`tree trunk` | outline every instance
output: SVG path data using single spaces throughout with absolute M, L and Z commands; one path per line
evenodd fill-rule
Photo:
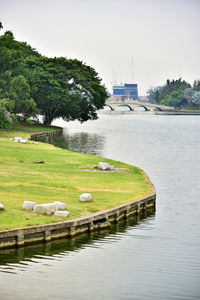
M 49 126 L 50 126 L 53 120 L 53 117 L 52 117 L 45 115 L 44 118 L 44 122 L 43 120 L 44 125 Z

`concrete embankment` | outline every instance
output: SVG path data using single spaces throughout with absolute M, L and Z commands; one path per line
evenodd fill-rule
M 38 137 L 45 136 L 49 136 L 59 134 L 63 132 L 63 128 L 61 128 L 56 130 L 55 130 L 47 132 L 48 131 L 44 132 L 39 132 L 30 134 L 29 140 L 30 138 L 30 140 L 37 139 Z
M 23 246 L 28 244 L 42 242 L 47 242 L 53 239 L 68 237 L 72 237 L 78 234 L 85 232 L 90 232 L 94 230 L 104 229 L 108 227 L 113 223 L 118 222 L 122 219 L 127 218 L 131 216 L 140 214 L 140 212 L 144 211 L 149 208 L 155 208 L 156 196 L 155 192 L 150 195 L 142 198 L 134 202 L 119 206 L 115 208 L 103 211 L 98 212 L 84 217 L 72 220 L 53 224 L 30 227 L 11 230 L 4 231 L 0 232 L 0 248 L 6 248 Z

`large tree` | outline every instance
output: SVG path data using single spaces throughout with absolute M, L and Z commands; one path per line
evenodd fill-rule
M 95 70 L 77 59 L 55 58 L 48 58 L 40 55 L 36 50 L 32 48 L 26 43 L 16 41 L 11 31 L 6 31 L 0 38 L 0 99 L 7 98 L 13 103 L 13 113 L 23 114 L 24 118 L 34 115 L 36 111 L 36 105 L 40 112 L 44 117 L 44 123 L 50 125 L 53 119 L 60 117 L 66 120 L 73 120 L 77 119 L 82 122 L 91 119 L 96 119 L 97 115 L 96 110 L 103 108 L 107 94 L 105 88 L 101 85 L 101 80 Z
M 177 79 L 179 80 L 171 80 L 167 79 L 166 83 L 163 87 L 158 90 L 159 89 L 151 89 L 151 99 L 155 100 L 154 101 L 154 103 L 161 103 L 161 101 L 165 99 L 166 101 L 166 97 L 167 97 L 171 98 L 173 92 L 177 92 L 173 95 L 179 94 L 185 90 L 186 88 L 190 88 L 192 86 L 181 78 Z M 166 104 L 168 101 L 166 102 L 165 100 Z M 176 100 L 175 101 L 176 103 Z
M 200 80 L 198 79 L 194 81 L 193 85 L 193 89 L 196 91 L 200 91 Z
M 187 100 L 184 96 L 184 92 L 182 91 L 174 91 L 172 92 L 165 97 L 160 103 L 162 105 L 170 106 L 179 107 L 179 108 L 185 105 L 186 103 L 187 105 Z
M 29 70 L 29 77 L 28 81 L 31 88 L 31 95 L 35 101 L 41 113 L 44 117 L 44 123 L 49 126 L 54 119 L 60 117 L 68 121 L 77 119 L 82 122 L 91 119 L 96 119 L 97 115 L 96 110 L 103 108 L 107 94 L 105 88 L 101 85 L 101 81 L 94 69 L 78 60 L 67 59 L 62 57 L 60 58 L 50 58 L 45 57 L 37 59 L 35 58 L 27 59 L 26 63 Z

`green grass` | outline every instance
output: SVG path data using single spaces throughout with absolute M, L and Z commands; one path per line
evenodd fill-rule
M 52 145 L 41 143 L 37 145 L 33 144 L 26 144 L 14 143 L 8 139 L 12 137 L 19 136 L 26 138 L 32 133 L 36 131 L 45 131 L 54 129 L 56 127 L 33 126 L 28 125 L 10 130 L 0 130 L 0 202 L 4 205 L 5 209 L 0 212 L 0 230 L 2 230 L 60 222 L 64 219 L 52 216 L 37 215 L 32 212 L 22 210 L 22 205 L 24 200 L 34 201 L 38 204 L 56 201 L 61 201 L 67 204 L 67 208 L 70 212 L 70 216 L 67 219 L 77 218 L 91 213 L 110 208 L 133 201 L 152 192 L 152 186 L 148 181 L 142 170 L 133 166 L 111 160 L 89 155 L 77 153 L 55 147 Z M 101 161 L 109 162 L 117 168 L 122 168 L 125 172 L 90 172 L 82 170 L 92 169 Z M 80 193 L 88 192 L 92 194 L 93 200 L 87 203 L 83 203 L 79 201 Z M 44 160 L 45 164 L 34 164 L 33 162 Z

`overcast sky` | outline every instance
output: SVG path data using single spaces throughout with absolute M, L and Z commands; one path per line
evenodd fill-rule
M 5 30 L 12 30 L 16 39 L 20 41 L 25 41 L 35 48 L 42 54 L 50 57 L 59 56 L 70 58 L 76 58 L 95 68 L 110 92 L 113 81 L 128 83 L 133 82 L 138 84 L 139 94 L 143 95 L 150 86 L 162 85 L 168 79 L 176 79 L 180 77 L 191 83 L 200 76 L 200 0 L 0 0 L 0 18 Z

